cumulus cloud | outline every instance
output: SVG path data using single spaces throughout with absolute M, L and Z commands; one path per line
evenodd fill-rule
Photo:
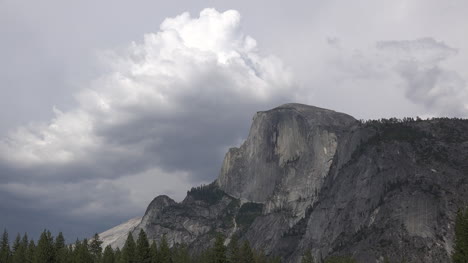
M 261 55 L 254 39 L 242 31 L 239 12 L 232 10 L 221 13 L 213 9 L 204 9 L 197 18 L 191 17 L 188 12 L 165 20 L 157 33 L 146 34 L 141 42 L 133 42 L 126 49 L 106 51 L 101 57 L 110 70 L 76 95 L 78 107 L 64 112 L 54 108 L 55 116 L 49 123 L 31 125 L 19 128 L 0 140 L 0 169 L 8 172 L 0 181 L 0 191 L 12 197 L 40 200 L 41 206 L 60 208 L 63 214 L 84 216 L 90 214 L 128 216 L 136 210 L 126 208 L 138 205 L 140 211 L 152 197 L 158 194 L 168 193 L 180 199 L 190 185 L 211 181 L 217 175 L 225 149 L 245 136 L 253 113 L 295 99 L 297 88 L 290 72 L 277 57 Z M 71 198 L 56 199 L 57 195 L 65 195 Z

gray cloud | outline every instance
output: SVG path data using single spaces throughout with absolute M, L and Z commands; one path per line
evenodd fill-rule
M 100 77 L 76 94 L 77 107 L 64 111 L 54 108 L 54 118 L 48 122 L 19 127 L 0 141 L 0 169 L 7 174 L 0 179 L 0 190 L 15 207 L 33 211 L 36 206 L 41 208 L 40 212 L 49 211 L 60 217 L 93 219 L 114 217 L 121 218 L 131 217 L 140 212 L 155 195 L 168 193 L 179 200 L 191 185 L 209 182 L 217 175 L 225 150 L 246 135 L 250 119 L 256 110 L 295 100 L 296 85 L 290 73 L 277 58 L 260 54 L 255 40 L 241 31 L 239 12 L 231 10 L 221 13 L 213 9 L 205 9 L 194 19 L 187 13 L 165 20 L 161 25 L 159 32 L 146 34 L 143 41 L 139 43 L 134 42 L 127 48 L 102 53 L 102 58 L 109 68 L 108 73 Z
M 377 48 L 383 52 L 387 52 L 396 60 L 395 65 L 395 69 L 404 81 L 405 93 L 410 100 L 418 104 L 422 104 L 431 114 L 465 117 L 468 116 L 468 87 L 464 79 L 455 71 L 447 69 L 443 64 L 444 61 L 457 54 L 458 50 L 450 47 L 446 44 L 435 40 L 431 38 L 422 38 L 411 41 L 386 41 L 377 43 Z
M 246 136 L 253 113 L 291 100 L 347 112 L 359 118 L 399 117 L 411 115 L 461 115 L 466 98 L 467 54 L 468 39 L 464 33 L 468 3 L 462 0 L 443 2 L 435 0 L 357 1 L 295 1 L 289 2 L 270 0 L 225 2 L 195 0 L 184 4 L 158 1 L 144 1 L 138 4 L 122 1 L 79 1 L 72 4 L 57 0 L 35 2 L 20 0 L 0 0 L 0 29 L 2 33 L 0 71 L 0 142 L 3 153 L 0 159 L 0 197 L 1 203 L 0 228 L 7 227 L 13 231 L 29 229 L 34 236 L 45 227 L 70 231 L 68 237 L 90 235 L 143 212 L 146 205 L 157 194 L 168 194 L 180 200 L 191 185 L 211 181 L 217 174 L 227 147 L 236 145 Z M 215 6 L 220 10 L 235 8 L 242 14 L 242 23 L 221 23 L 224 33 L 211 46 L 188 48 L 185 40 L 157 40 L 158 33 L 181 32 L 168 28 L 154 29 L 166 16 L 174 16 L 188 10 L 194 15 L 207 6 Z M 226 64 L 218 63 L 229 50 L 238 52 L 239 57 Z M 250 49 L 245 48 L 248 41 L 246 31 L 260 41 Z M 199 39 L 209 41 L 212 37 L 200 26 Z M 288 66 L 284 66 L 279 60 L 265 54 L 277 54 Z M 177 47 L 171 52 L 159 52 L 170 46 Z M 96 53 L 102 60 L 99 64 L 95 60 Z

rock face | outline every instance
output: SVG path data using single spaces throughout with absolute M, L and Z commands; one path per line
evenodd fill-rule
M 248 138 L 240 148 L 230 148 L 225 157 L 219 177 L 211 185 L 191 189 L 180 204 L 165 196 L 159 196 L 152 201 L 140 223 L 132 229 L 135 236 L 141 228 L 145 230 L 150 238 L 158 240 L 165 234 L 170 243 L 186 243 L 194 254 L 212 244 L 216 233 L 222 233 L 229 239 L 234 234 L 248 240 L 254 248 L 263 249 L 267 254 L 280 256 L 287 262 L 299 262 L 302 254 L 309 249 L 318 260 L 334 255 L 351 255 L 360 262 L 383 262 L 384 257 L 400 262 L 448 262 L 453 245 L 453 229 L 456 210 L 468 202 L 468 120 L 438 119 L 428 121 L 412 120 L 399 121 L 391 120 L 363 123 L 346 114 L 299 104 L 286 104 L 271 110 L 256 113 Z M 113 246 L 124 245 L 114 240 Z

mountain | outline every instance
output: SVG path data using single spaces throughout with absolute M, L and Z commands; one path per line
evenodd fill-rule
M 128 228 L 136 235 L 140 229 L 145 230 L 151 239 L 160 240 L 164 234 L 170 243 L 186 243 L 193 254 L 213 244 L 216 232 L 224 234 L 228 242 L 233 235 L 249 241 L 253 248 L 264 250 L 268 255 L 281 256 L 287 262 L 299 262 L 302 254 L 310 249 L 315 258 L 320 260 L 332 255 L 351 255 L 360 262 L 383 262 L 385 257 L 400 262 L 448 262 L 453 247 L 454 221 L 457 210 L 468 202 L 468 120 L 441 118 L 431 120 L 395 119 L 363 122 L 343 113 L 300 104 L 286 104 L 270 110 L 256 113 L 247 140 L 238 148 L 230 148 L 226 155 L 219 176 L 212 184 L 191 189 L 184 200 L 178 203 L 166 196 L 158 196 L 152 201 L 138 225 Z M 110 243 L 114 246 L 123 246 L 123 240 L 117 240 Z

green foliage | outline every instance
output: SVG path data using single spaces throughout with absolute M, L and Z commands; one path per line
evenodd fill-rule
M 27 255 L 28 245 L 28 237 L 26 233 L 21 239 L 19 233 L 13 245 L 13 251 L 11 263 L 20 263 L 27 262 L 26 255 Z
M 0 242 L 0 262 L 4 262 L 8 263 L 10 259 L 11 255 L 8 233 L 5 229 Z
M 225 241 L 224 237 L 220 234 L 218 234 L 215 241 L 212 254 L 213 258 L 212 262 L 215 263 L 227 263 L 226 248 L 224 245 L 224 241 Z
M 173 248 L 172 257 L 172 262 L 175 263 L 186 263 L 190 262 L 190 257 L 187 246 L 184 244 L 178 244 Z
M 452 259 L 454 263 L 468 263 L 468 208 L 466 209 L 460 210 L 457 214 L 455 225 L 455 242 L 454 251 L 452 255 Z
M 33 263 L 35 260 L 36 246 L 34 241 L 33 240 L 29 241 L 29 242 L 26 254 L 26 262 L 31 263 Z
M 53 238 L 50 231 L 44 230 L 39 239 L 37 246 L 35 255 L 35 259 L 37 263 L 47 263 L 54 262 L 55 260 L 55 246 Z
M 102 256 L 102 263 L 112 263 L 116 262 L 115 259 L 114 252 L 110 245 L 108 245 L 104 250 L 104 252 Z
M 140 230 L 136 245 L 136 255 L 135 262 L 138 263 L 151 263 L 150 247 L 148 239 L 146 233 L 142 230 L 144 229 L 140 229 Z
M 93 259 L 91 254 L 88 248 L 88 240 L 84 239 L 82 242 L 78 240 L 75 242 L 75 246 L 72 254 L 73 262 L 78 263 L 92 263 Z
M 171 263 L 172 259 L 171 258 L 171 252 L 168 244 L 167 239 L 165 235 L 163 235 L 160 245 L 159 252 L 159 262 L 157 263 Z
M 254 256 L 253 252 L 248 241 L 244 241 L 243 245 L 241 246 L 240 253 L 240 263 L 255 263 Z
M 150 249 L 151 263 L 160 263 L 159 254 L 156 241 L 153 241 L 153 242 L 150 247 Z
M 127 263 L 135 263 L 136 253 L 136 244 L 134 240 L 131 232 L 129 232 L 124 246 L 122 250 L 122 262 Z
M 239 246 L 238 239 L 237 235 L 233 235 L 229 244 L 228 243 L 227 254 L 228 262 L 239 262 L 240 260 L 240 251 Z
M 93 258 L 93 262 L 97 263 L 101 261 L 102 247 L 102 245 L 103 241 L 101 241 L 98 234 L 96 232 L 91 241 L 89 245 L 89 250 Z
M 315 263 L 315 261 L 312 255 L 311 250 L 307 250 L 302 257 L 301 262 L 302 263 Z
M 192 189 L 187 192 L 187 196 L 191 196 L 194 200 L 198 200 L 203 201 L 209 204 L 213 204 L 221 200 L 225 193 L 221 190 L 213 183 L 212 184 L 206 185 L 202 185 L 197 187 L 193 187 Z

